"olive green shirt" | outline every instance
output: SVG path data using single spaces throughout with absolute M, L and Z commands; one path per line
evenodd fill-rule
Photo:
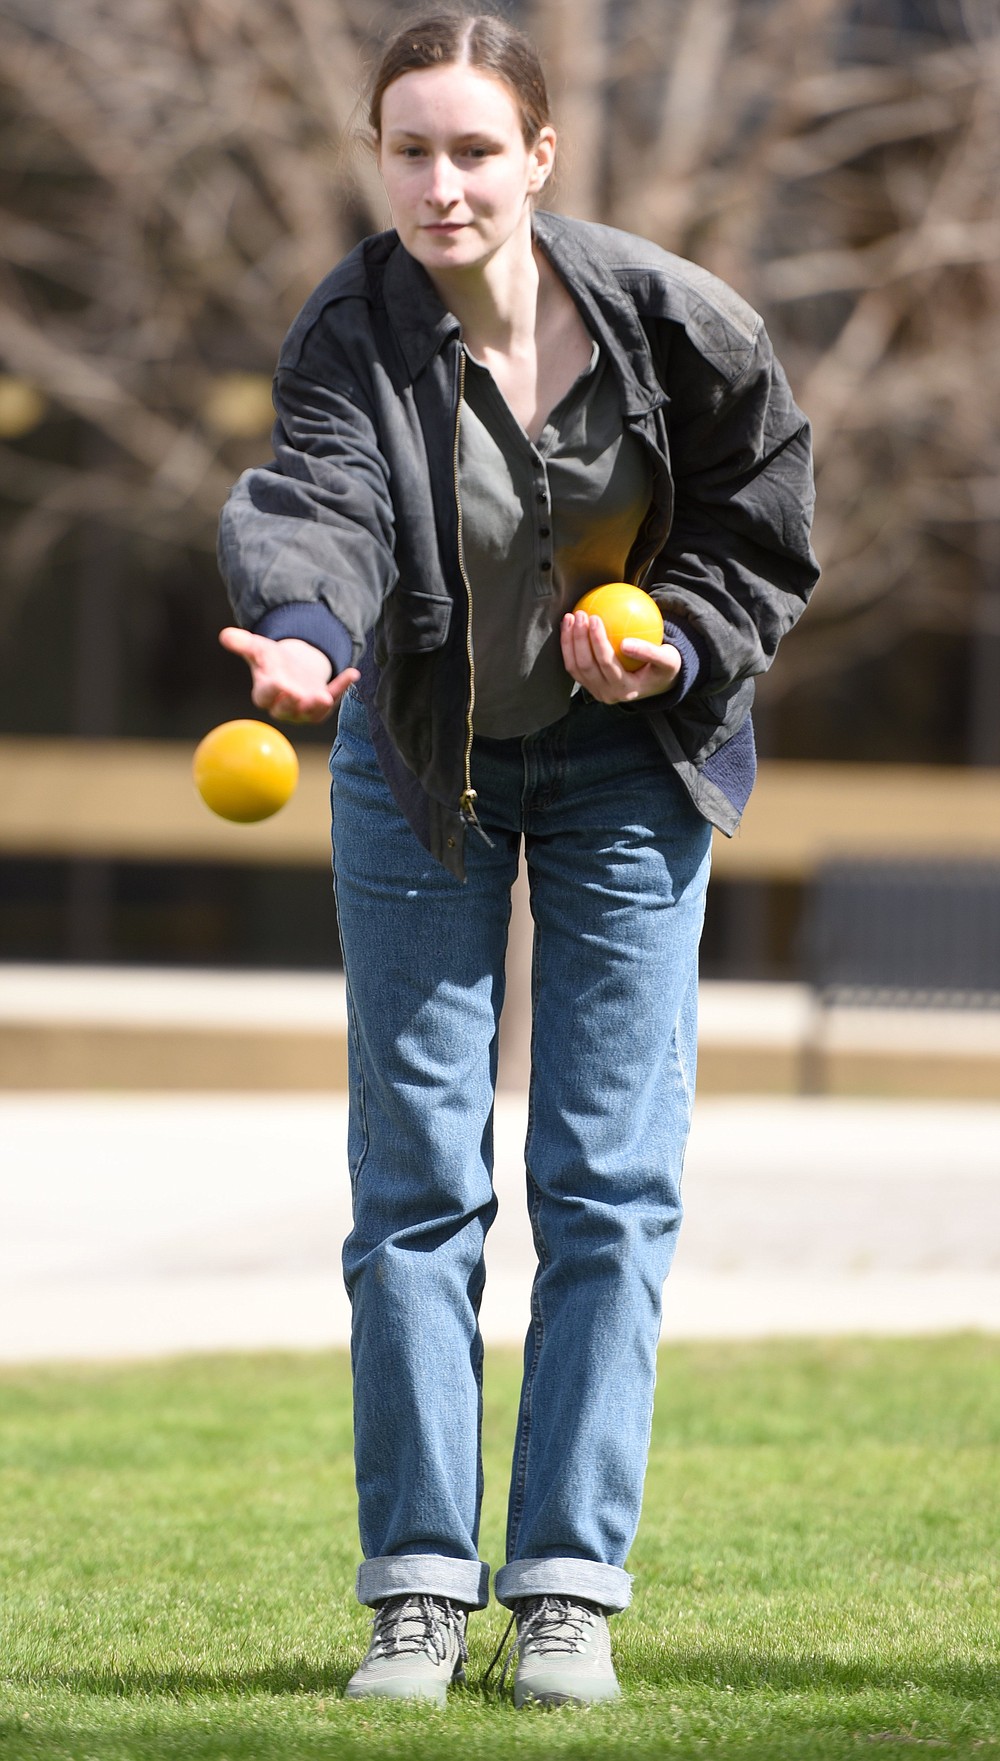
M 560 619 L 588 589 L 620 579 L 651 495 L 652 476 L 642 443 L 624 429 L 618 388 L 610 362 L 595 342 L 590 365 L 551 412 L 539 439 L 533 444 L 512 412 L 488 368 L 466 352 L 465 390 L 459 432 L 459 477 L 465 568 L 472 589 L 475 672 L 474 731 L 489 738 L 526 736 L 563 716 L 576 685 L 563 666 L 559 637 Z

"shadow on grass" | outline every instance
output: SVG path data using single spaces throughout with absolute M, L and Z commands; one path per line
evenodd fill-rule
M 813 1690 L 848 1693 L 866 1690 L 897 1692 L 916 1688 L 973 1701 L 989 1698 L 997 1692 L 995 1665 L 946 1659 L 939 1662 L 901 1657 L 889 1664 L 862 1657 L 846 1661 L 819 1654 L 754 1653 L 743 1647 L 674 1648 L 657 1646 L 654 1652 L 639 1641 L 621 1661 L 628 1686 L 646 1694 L 660 1690 L 674 1694 L 686 1687 L 730 1688 L 746 1692 L 797 1693 Z M 59 1687 L 72 1694 L 108 1699 L 223 1697 L 342 1696 L 355 1662 L 334 1662 L 321 1666 L 292 1657 L 258 1669 L 205 1671 L 181 1668 L 161 1670 L 107 1667 L 82 1670 L 11 1670 L 7 1682 L 38 1688 Z M 482 1685 L 486 1665 L 472 1664 L 463 1697 L 470 1703 L 499 1704 L 495 1681 Z
M 37 1688 L 59 1687 L 73 1694 L 110 1699 L 154 1698 L 159 1697 L 181 1700 L 200 1696 L 269 1697 L 335 1694 L 341 1696 L 354 1666 L 350 1661 L 321 1666 L 291 1657 L 254 1670 L 204 1670 L 177 1668 L 165 1670 L 118 1668 L 113 1665 L 82 1670 L 28 1669 L 7 1672 L 7 1681 Z

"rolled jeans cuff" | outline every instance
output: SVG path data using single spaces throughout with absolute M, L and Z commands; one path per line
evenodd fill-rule
M 631 1599 L 632 1575 L 619 1568 L 592 1561 L 559 1558 L 516 1560 L 502 1567 L 496 1574 L 494 1587 L 497 1600 L 509 1607 L 521 1599 L 544 1595 L 565 1597 L 594 1603 L 608 1612 L 619 1612 L 628 1606 Z
M 489 1566 L 481 1562 L 433 1555 L 401 1555 L 380 1557 L 363 1561 L 357 1570 L 356 1596 L 362 1604 L 373 1606 L 389 1598 L 408 1595 L 427 1595 L 446 1599 L 473 1609 L 485 1608 L 489 1594 Z

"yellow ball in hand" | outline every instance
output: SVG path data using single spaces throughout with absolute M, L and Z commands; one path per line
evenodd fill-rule
M 620 644 L 625 638 L 634 637 L 658 646 L 663 642 L 664 629 L 662 615 L 654 600 L 643 590 L 629 583 L 610 583 L 592 589 L 579 600 L 574 610 L 600 617 L 612 647 L 624 670 L 637 671 L 647 662 L 620 652 Z
M 295 749 L 280 731 L 263 722 L 249 719 L 226 722 L 207 733 L 194 753 L 193 774 L 196 787 L 209 808 L 224 819 L 244 823 L 258 822 L 274 814 L 287 802 L 297 786 L 299 767 Z

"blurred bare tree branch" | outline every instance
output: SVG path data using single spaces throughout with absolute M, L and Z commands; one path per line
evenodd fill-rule
M 76 418 L 73 440 L 44 454 L 11 444 L 5 450 L 4 495 L 22 509 L 10 533 L 0 610 L 9 614 L 47 553 L 76 519 L 95 519 L 176 546 L 212 549 L 218 507 L 243 459 L 239 437 L 259 454 L 269 427 L 268 372 L 281 332 L 308 291 L 360 232 L 383 222 L 373 166 L 360 154 L 349 168 L 339 146 L 350 132 L 363 31 L 334 0 L 135 0 L 125 9 L 109 0 L 8 0 L 0 27 L 0 144 L 6 171 L 0 208 L 0 357 L 44 395 L 53 423 Z
M 820 494 L 817 543 L 827 574 L 812 615 L 780 656 L 770 688 L 778 694 L 892 647 L 906 628 L 983 630 L 1000 487 L 1000 28 L 990 0 L 940 0 L 939 28 L 903 28 L 880 0 L 529 0 L 522 13 L 548 61 L 564 148 L 556 205 L 642 233 L 724 275 L 761 309 L 816 431 Z M 386 221 L 373 165 L 363 151 L 344 152 L 355 128 L 357 64 L 390 6 L 343 0 L 129 0 L 6 0 L 0 30 L 0 239 L 0 351 L 11 377 L 45 399 L 10 395 L 3 493 L 15 509 L 0 607 L 10 610 L 69 526 L 82 517 L 188 550 L 212 547 L 217 509 L 235 470 L 267 449 L 267 379 L 278 339 L 305 294 L 355 238 Z
M 909 628 L 980 631 L 999 616 L 1000 584 L 985 572 L 984 526 L 1000 521 L 1000 17 L 988 6 L 964 6 L 937 32 L 900 29 L 887 4 L 831 0 L 631 0 L 610 14 L 607 146 L 600 217 L 649 236 L 725 276 L 761 309 L 815 429 L 819 496 L 816 539 L 826 576 L 810 617 L 781 652 L 768 688 L 771 698 L 859 659 L 891 650 Z

